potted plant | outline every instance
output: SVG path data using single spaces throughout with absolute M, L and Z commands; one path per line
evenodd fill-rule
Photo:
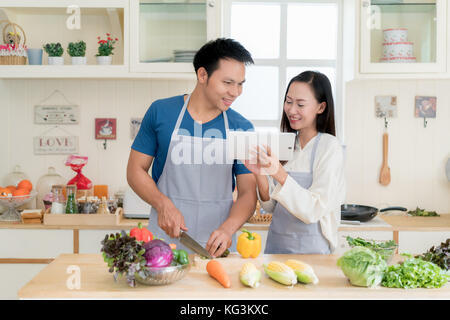
M 73 66 L 74 65 L 85 65 L 86 63 L 86 59 L 85 55 L 86 51 L 86 44 L 84 41 L 80 41 L 75 43 L 71 42 L 69 44 L 67 50 L 68 53 L 71 57 Z
M 99 46 L 98 48 L 98 52 L 96 55 L 97 63 L 101 65 L 107 65 L 111 64 L 112 60 L 113 51 L 115 47 L 113 46 L 118 40 L 117 38 L 113 39 L 109 33 L 106 33 L 107 38 L 105 40 L 100 37 L 101 36 L 97 37 Z
M 49 43 L 43 46 L 44 49 L 48 55 L 48 64 L 51 65 L 63 65 L 64 63 L 64 58 L 62 57 L 64 50 L 59 42 L 57 43 Z

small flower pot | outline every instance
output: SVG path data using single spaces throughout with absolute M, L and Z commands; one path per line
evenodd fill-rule
M 86 65 L 87 61 L 86 57 L 71 57 L 72 65 Z
M 97 64 L 102 65 L 111 65 L 112 61 L 112 56 L 96 56 L 97 62 Z
M 48 65 L 64 65 L 64 58 L 62 57 L 48 57 Z

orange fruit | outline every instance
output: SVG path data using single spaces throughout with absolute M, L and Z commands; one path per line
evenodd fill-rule
M 30 191 L 26 189 L 20 188 L 16 190 L 11 194 L 15 197 L 18 196 L 24 196 L 29 195 Z M 28 197 L 23 197 L 26 198 Z
M 9 195 L 7 194 L 11 194 L 12 193 L 8 190 L 10 189 L 0 187 L 0 197 L 6 197 Z
M 28 180 L 24 179 L 25 180 L 20 181 L 17 186 L 17 189 L 28 189 L 26 190 L 31 191 L 33 186 L 32 187 L 32 183 Z
M 15 186 L 11 185 L 8 186 L 4 188 L 7 189 L 11 192 L 8 192 L 12 194 L 17 188 Z

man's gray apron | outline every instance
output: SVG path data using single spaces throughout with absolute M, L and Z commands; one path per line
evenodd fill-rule
M 157 183 L 158 189 L 169 198 L 183 215 L 185 224 L 188 229 L 187 233 L 201 244 L 205 246 L 212 232 L 218 228 L 228 217 L 233 203 L 232 190 L 233 177 L 232 173 L 233 159 L 228 159 L 226 152 L 226 139 L 190 136 L 179 134 L 179 129 L 189 101 L 189 95 L 178 117 L 171 139 L 163 171 Z M 157 237 L 163 239 L 169 243 L 175 243 L 178 249 L 183 249 L 190 253 L 191 251 L 174 238 L 170 238 L 158 225 L 158 218 L 156 210 L 152 208 L 150 213 L 148 229 Z M 229 127 L 226 112 L 223 113 L 226 135 L 228 136 Z M 232 236 L 233 243 L 229 251 L 235 251 L 236 242 L 235 235 Z
M 286 210 L 281 204 L 277 202 L 272 217 L 272 221 L 269 230 L 264 254 L 330 254 L 330 249 L 329 244 L 322 234 L 320 224 L 318 223 L 306 224 Z M 316 140 L 313 147 L 310 163 L 310 172 L 287 172 L 301 187 L 309 189 L 313 181 L 313 166 L 318 143 L 322 133 L 318 133 Z

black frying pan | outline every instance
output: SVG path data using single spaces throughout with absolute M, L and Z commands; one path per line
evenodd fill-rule
M 341 220 L 348 220 L 364 222 L 368 221 L 372 219 L 376 216 L 378 212 L 378 208 L 363 205 L 343 204 L 341 207 Z M 392 210 L 408 211 L 403 207 L 389 207 L 379 210 L 381 212 Z

